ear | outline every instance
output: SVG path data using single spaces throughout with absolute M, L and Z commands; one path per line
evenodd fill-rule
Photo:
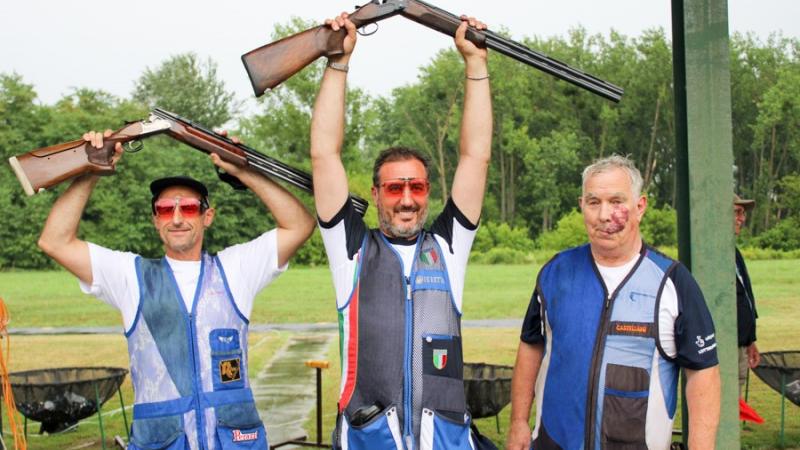
M 374 204 L 377 205 L 378 203 L 378 189 L 376 186 L 372 186 L 371 191 L 372 196 Z
M 212 224 L 215 216 L 215 209 L 213 208 L 209 208 L 205 211 L 204 215 L 203 220 L 204 227 L 207 228 Z
M 642 218 L 647 208 L 647 196 L 645 195 L 641 195 L 637 203 L 637 209 L 640 220 Z
M 584 201 L 583 196 L 580 196 L 578 199 L 579 210 L 580 209 L 582 212 L 584 204 L 583 206 Z

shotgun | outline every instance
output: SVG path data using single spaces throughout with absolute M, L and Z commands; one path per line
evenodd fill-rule
M 275 87 L 321 56 L 331 57 L 343 54 L 343 42 L 347 30 L 333 31 L 329 26 L 321 25 L 287 37 L 245 53 L 242 58 L 256 96 L 261 96 L 267 90 Z M 577 69 L 489 30 L 479 30 L 469 27 L 465 37 L 478 46 L 491 49 L 614 102 L 620 102 L 624 89 Z M 445 34 L 452 36 L 462 21 L 458 16 L 420 0 L 373 0 L 357 8 L 349 17 L 358 29 L 396 15 L 401 16 Z
M 114 174 L 114 169 L 111 162 L 116 142 L 122 143 L 128 152 L 135 152 L 143 147 L 141 140 L 147 137 L 162 133 L 207 154 L 216 153 L 225 161 L 243 167 L 249 167 L 263 175 L 275 178 L 308 192 L 313 192 L 312 178 L 309 174 L 263 154 L 243 144 L 234 141 L 177 115 L 156 107 L 147 119 L 129 123 L 104 139 L 103 148 L 98 149 L 82 139 L 34 150 L 27 153 L 9 158 L 9 162 L 27 195 L 32 195 L 80 175 L 91 173 L 104 176 Z M 355 209 L 363 216 L 368 208 L 368 201 L 351 194 Z M 220 178 L 238 190 L 244 187 L 234 176 L 217 171 Z

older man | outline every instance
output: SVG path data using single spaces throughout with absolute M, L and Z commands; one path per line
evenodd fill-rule
M 415 150 L 397 147 L 382 151 L 374 165 L 372 195 L 378 210 L 379 229 L 369 230 L 348 199 L 348 181 L 340 155 L 343 138 L 347 65 L 356 41 L 356 28 L 345 14 L 327 22 L 334 30 L 345 28 L 344 54 L 329 61 L 315 105 L 311 130 L 311 152 L 315 200 L 322 235 L 334 279 L 340 322 L 342 381 L 334 446 L 352 449 L 471 449 L 463 385 L 460 328 L 461 302 L 465 269 L 480 214 L 490 157 L 492 118 L 486 51 L 464 39 L 467 25 L 485 28 L 478 20 L 464 17 L 454 41 L 465 62 L 465 97 L 460 139 L 460 156 L 452 187 L 451 198 L 428 231 L 423 229 L 428 211 L 429 181 L 427 158 Z
M 267 439 L 249 387 L 247 353 L 248 321 L 256 294 L 284 270 L 289 259 L 313 231 L 314 221 L 300 201 L 283 188 L 256 172 L 224 162 L 216 155 L 211 155 L 213 163 L 238 179 L 252 191 L 273 214 L 278 227 L 248 242 L 226 248 L 214 256 L 205 252 L 203 246 L 205 232 L 215 219 L 215 209 L 210 205 L 208 189 L 199 181 L 186 177 L 161 178 L 150 183 L 152 222 L 163 243 L 165 257 L 157 259 L 147 259 L 133 253 L 113 250 L 79 239 L 77 235 L 80 218 L 98 180 L 96 175 L 78 177 L 53 205 L 38 244 L 45 252 L 79 279 L 82 289 L 120 310 L 127 340 L 135 398 L 130 449 L 179 448 L 203 449 L 268 448 Z M 102 149 L 103 134 L 89 132 L 83 138 Z
M 512 383 L 512 422 L 507 447 L 511 449 L 534 449 L 669 448 L 676 405 L 678 369 L 684 367 L 687 379 L 686 398 L 689 410 L 689 447 L 693 449 L 713 449 L 719 417 L 720 383 L 713 323 L 701 292 L 686 267 L 643 244 L 639 226 L 647 206 L 640 174 L 629 159 L 612 155 L 585 168 L 580 204 L 590 244 L 560 252 L 541 269 L 523 326 Z M 534 397 L 537 415 L 532 436 L 528 423 Z
M 735 252 L 736 274 L 737 318 L 738 343 L 739 351 L 738 361 L 740 393 L 747 379 L 748 370 L 757 366 L 760 361 L 760 354 L 756 345 L 756 320 L 758 316 L 755 304 L 755 300 L 749 275 L 745 262 L 737 247 Z M 753 209 L 755 205 L 755 200 L 742 199 L 734 193 L 734 233 L 738 237 L 747 217 L 747 212 Z

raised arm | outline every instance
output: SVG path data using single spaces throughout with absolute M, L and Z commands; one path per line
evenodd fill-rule
M 335 67 L 328 66 L 325 70 L 312 115 L 310 145 L 315 204 L 319 218 L 324 221 L 330 220 L 341 209 L 349 195 L 347 177 L 341 158 L 341 150 L 344 136 L 345 102 L 347 66 L 356 42 L 356 29 L 345 12 L 333 19 L 325 21 L 335 31 L 343 27 L 347 29 L 348 34 L 344 41 L 344 54 L 330 61 Z
M 531 432 L 529 422 L 534 396 L 534 388 L 543 356 L 544 349 L 542 344 L 531 344 L 520 341 L 512 379 L 512 390 L 511 394 L 512 408 L 510 421 L 511 423 L 506 446 L 507 450 L 526 450 L 530 448 Z
M 452 199 L 458 207 L 473 224 L 478 223 L 484 196 L 488 167 L 491 155 L 492 122 L 493 118 L 491 102 L 487 60 L 487 50 L 476 47 L 473 43 L 465 39 L 467 25 L 480 29 L 486 29 L 486 25 L 471 17 L 461 16 L 464 21 L 456 32 L 455 43 L 465 62 L 465 93 L 459 145 L 459 161 L 452 185 Z
M 76 178 L 60 197 L 55 201 L 47 219 L 38 242 L 39 247 L 50 257 L 85 283 L 90 285 L 93 281 L 91 263 L 88 246 L 85 241 L 78 239 L 77 234 L 81 217 L 99 177 L 95 175 L 88 174 Z M 84 134 L 83 138 L 97 148 L 103 148 L 103 134 L 91 131 Z M 121 144 L 116 144 L 116 154 L 112 160 L 112 164 L 116 163 L 122 152 Z M 106 130 L 105 137 L 110 136 L 112 130 Z
M 281 186 L 258 172 L 222 161 L 217 153 L 209 155 L 214 164 L 237 178 L 251 190 L 264 204 L 274 217 L 277 225 L 278 265 L 283 266 L 309 237 L 313 231 L 315 224 L 314 220 L 300 200 Z
M 721 388 L 719 365 L 700 370 L 684 369 L 686 377 L 686 395 L 689 423 L 689 432 L 688 447 L 693 450 L 714 449 L 720 416 Z

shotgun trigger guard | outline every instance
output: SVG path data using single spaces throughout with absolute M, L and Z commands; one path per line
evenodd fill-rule
M 378 23 L 376 22 L 372 22 L 374 23 L 364 25 L 363 27 L 359 28 L 356 30 L 359 35 L 364 36 L 370 36 L 374 34 L 378 31 L 379 27 Z M 369 31 L 367 27 L 371 26 L 369 25 L 374 25 L 374 29 L 371 30 L 373 31 Z
M 123 148 L 126 152 L 131 153 L 135 153 L 139 151 L 143 148 L 144 144 L 141 140 L 134 140 L 126 142 L 124 145 L 123 143 Z
M 239 179 L 234 176 L 222 171 L 219 167 L 215 166 L 216 172 L 220 180 L 228 184 L 235 190 L 246 190 L 247 186 L 242 183 Z

